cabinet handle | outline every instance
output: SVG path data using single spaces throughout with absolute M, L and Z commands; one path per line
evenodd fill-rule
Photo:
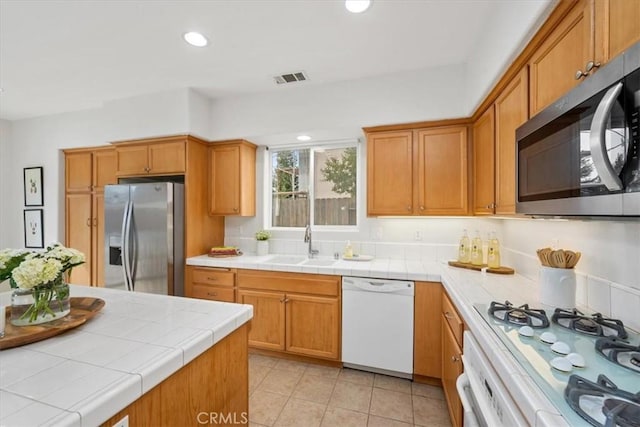
M 91 225 L 91 218 L 87 218 L 86 223 L 86 225 L 90 227 Z
M 238 208 L 233 208 L 234 213 L 235 212 L 238 212 Z
M 587 73 L 586 73 L 581 70 L 577 70 L 575 74 L 575 78 L 576 80 L 580 80 L 582 78 L 587 76 Z
M 286 303 L 290 300 L 289 299 L 285 297 L 279 301 L 282 303 Z
M 207 280 L 213 281 L 217 281 L 217 278 L 213 277 L 207 277 Z
M 408 205 L 406 208 L 407 211 L 411 211 L 412 209 L 411 205 Z
M 425 206 L 422 206 L 422 205 L 418 208 L 422 211 L 426 210 L 425 209 Z
M 599 68 L 601 65 L 601 63 L 599 62 L 590 61 L 586 64 L 585 68 L 587 73 L 592 71 L 595 68 Z
M 210 296 L 215 297 L 217 296 L 217 292 L 207 292 L 207 295 Z
M 460 358 L 459 357 L 454 355 L 454 356 L 451 357 L 452 364 L 453 363 L 455 363 L 460 361 Z
M 450 312 L 446 311 L 444 314 L 445 317 L 449 319 L 452 319 L 453 317 L 453 316 Z
M 98 223 L 97 218 L 94 218 L 93 221 L 93 225 L 97 227 Z

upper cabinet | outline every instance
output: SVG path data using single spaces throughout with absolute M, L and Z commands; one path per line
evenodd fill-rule
M 583 80 L 596 71 L 610 59 L 616 56 L 640 39 L 640 0 L 579 0 L 563 18 L 533 53 L 529 61 L 530 77 L 530 112 L 532 116 L 556 100 Z
M 367 131 L 367 214 L 371 216 L 386 215 L 466 215 L 468 211 L 468 196 L 467 125 L 462 125 L 409 129 L 394 131 Z
M 67 192 L 101 191 L 106 184 L 112 184 L 116 182 L 115 174 L 116 162 L 116 154 L 114 149 L 110 147 L 103 148 L 70 150 L 65 150 L 65 187 Z
M 579 83 L 583 76 L 594 69 L 588 67 L 588 63 L 596 64 L 601 63 L 604 59 L 595 57 L 595 39 L 594 16 L 595 5 L 593 0 L 580 0 L 549 35 L 529 60 L 531 97 L 530 98 L 530 110 L 532 116 L 550 104 Z
M 490 106 L 484 114 L 473 124 L 472 131 L 473 161 L 474 194 L 473 201 L 473 213 L 476 215 L 489 215 L 494 213 L 495 195 L 495 171 L 494 167 L 495 149 L 495 136 L 494 132 L 495 126 L 495 120 L 494 107 Z
M 209 214 L 216 215 L 255 216 L 256 146 L 244 140 L 236 140 L 221 142 L 213 142 L 209 148 Z
M 117 176 L 131 176 L 164 175 L 184 174 L 186 169 L 186 159 L 185 136 L 171 137 L 116 143 L 117 167 Z

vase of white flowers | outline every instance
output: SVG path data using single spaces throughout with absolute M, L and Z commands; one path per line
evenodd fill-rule
M 30 252 L 21 250 L 7 249 L 0 251 L 0 281 L 9 279 L 12 291 L 11 324 L 18 326 L 33 325 L 52 321 L 63 317 L 70 313 L 69 290 L 68 285 L 65 281 L 65 273 L 74 267 L 83 263 L 85 259 L 83 254 L 77 250 L 68 248 L 56 243 L 50 246 L 43 252 Z
M 255 233 L 256 243 L 256 251 L 257 255 L 267 255 L 269 252 L 269 244 L 268 240 L 271 236 L 270 232 L 265 230 L 261 230 Z

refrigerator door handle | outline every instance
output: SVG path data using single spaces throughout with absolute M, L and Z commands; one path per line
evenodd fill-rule
M 132 206 L 131 202 L 126 202 L 123 218 L 122 229 L 122 247 L 123 269 L 125 285 L 128 291 L 133 291 L 133 288 L 131 278 L 130 249 L 130 236 L 131 222 Z

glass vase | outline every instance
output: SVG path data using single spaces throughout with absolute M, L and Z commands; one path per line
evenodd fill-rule
M 49 322 L 63 317 L 70 313 L 70 297 L 69 286 L 60 277 L 53 281 L 33 288 L 28 290 L 17 288 L 13 289 L 11 311 L 11 323 L 16 326 L 23 326 L 34 325 Z

